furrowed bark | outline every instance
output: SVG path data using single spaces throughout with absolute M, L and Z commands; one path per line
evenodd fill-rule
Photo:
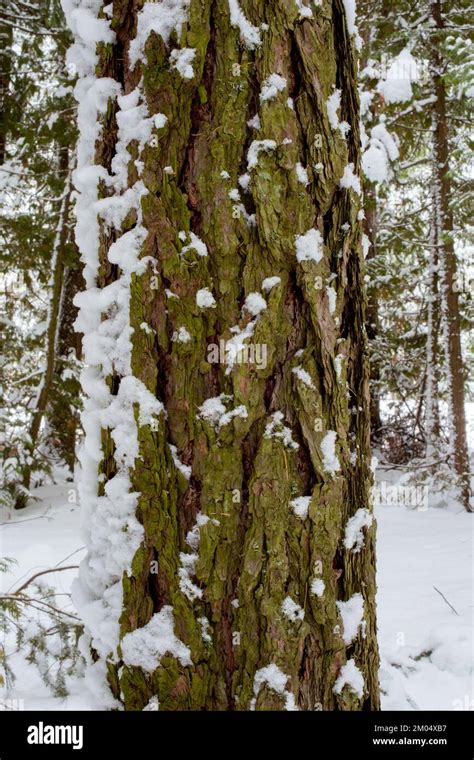
M 256 0 L 240 3 L 253 26 L 267 24 L 260 47 L 249 51 L 230 22 L 228 0 L 193 0 L 179 39 L 172 35 L 169 47 L 155 32 L 148 37 L 145 62 L 130 66 L 128 45 L 135 34 L 139 1 L 115 0 L 111 25 L 117 36 L 115 45 L 101 44 L 97 76 L 113 78 L 129 93 L 142 83 L 149 114 L 163 113 L 169 121 L 141 151 L 142 179 L 148 192 L 140 201 L 147 237 L 140 254 L 153 260 L 144 274 L 131 275 L 132 372 L 164 406 L 167 414 L 156 430 L 145 424 L 138 427 L 140 455 L 130 473 L 133 490 L 139 492 L 137 515 L 146 537 L 123 581 L 123 612 L 120 619 L 120 638 L 142 627 L 166 605 L 172 605 L 175 635 L 191 650 L 192 667 L 166 653 L 152 674 L 121 661 L 121 647 L 107 659 L 110 689 L 128 710 L 141 710 L 155 694 L 162 710 L 281 710 L 291 694 L 300 709 L 348 710 L 379 709 L 375 604 L 374 524 L 363 529 L 363 547 L 345 548 L 346 525 L 359 509 L 371 510 L 370 419 L 360 196 L 339 184 L 348 162 L 359 172 L 360 147 L 356 65 L 341 0 L 324 1 L 310 19 L 299 18 L 296 3 Z M 267 307 L 256 321 L 250 343 L 267 346 L 267 366 L 209 363 L 209 345 L 232 339 L 232 327 L 245 328 L 253 317 L 242 308 L 248 294 L 261 292 L 263 278 L 278 275 L 282 280 L 266 295 Z M 209 519 L 200 528 L 198 558 L 191 576 L 201 596 L 191 601 L 181 589 L 179 572 L 198 513 Z M 96 148 L 96 162 L 109 170 L 117 144 L 117 105 L 110 103 Z M 346 645 L 338 603 L 361 593 L 364 600 L 364 625 L 352 643 Z M 245 405 L 247 416 L 236 416 L 218 428 L 198 414 L 203 402 L 224 393 L 228 411 Z M 247 153 L 253 140 L 275 140 L 275 148 L 261 152 L 241 202 L 228 197 L 247 167 Z M 296 260 L 295 235 L 317 228 L 324 239 L 324 254 L 320 262 Z M 102 224 L 98 285 L 106 288 L 119 274 L 107 255 L 115 236 Z M 170 66 L 169 53 L 173 47 L 195 48 L 194 77 L 186 81 Z M 103 430 L 100 494 L 117 473 L 111 431 Z M 345 685 L 338 694 L 333 689 L 345 663 L 353 659 L 364 677 L 362 695 Z M 336 87 L 341 90 L 341 119 L 352 126 L 346 138 L 330 125 L 326 103 Z M 256 689 L 255 674 L 272 663 L 288 677 L 285 692 L 263 684 Z M 320 444 L 330 430 L 336 432 L 340 471 L 330 474 Z M 286 88 L 269 101 L 259 102 L 264 81 L 275 72 L 286 80 Z M 207 245 L 208 257 L 184 250 L 180 230 L 197 235 Z M 291 622 L 281 610 L 288 595 L 304 610 L 304 618 Z M 308 518 L 300 519 L 289 505 L 292 498 L 311 495 Z M 196 305 L 196 292 L 205 287 L 214 293 L 216 308 L 202 309 Z M 129 185 L 137 181 L 138 145 L 130 144 Z M 267 433 L 278 411 L 296 446 L 282 440 L 282 424 Z M 188 481 L 178 469 L 169 444 L 192 473 Z M 309 185 L 298 180 L 296 163 L 308 168 Z M 300 366 L 311 376 L 309 385 L 292 371 Z M 321 597 L 311 591 L 313 581 L 325 583 Z M 254 131 L 247 123 L 259 112 L 261 127 Z M 122 379 L 114 374 L 108 382 L 116 394 Z M 188 330 L 189 342 L 175 340 L 181 328 Z M 122 230 L 132 229 L 137 218 L 131 213 Z M 335 288 L 336 302 L 332 312 L 328 284 Z

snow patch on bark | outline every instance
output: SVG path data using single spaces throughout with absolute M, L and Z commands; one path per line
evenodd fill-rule
M 346 645 L 350 645 L 358 633 L 359 629 L 363 624 L 364 608 L 364 601 L 361 593 L 356 593 L 348 601 L 339 601 L 336 603 L 343 622 L 343 639 Z
M 264 434 L 264 438 L 274 438 L 281 441 L 283 445 L 291 450 L 296 450 L 299 448 L 299 444 L 293 440 L 291 429 L 284 425 L 284 415 L 280 410 L 271 415 L 271 420 L 267 423 Z
M 183 25 L 188 21 L 188 12 L 191 0 L 157 0 L 153 2 L 146 2 L 137 15 L 137 28 L 136 37 L 131 41 L 129 49 L 129 59 L 132 67 L 140 60 L 144 60 L 146 42 L 153 31 L 160 36 L 167 45 L 174 31 L 179 39 Z
M 153 673 L 160 664 L 162 656 L 170 654 L 178 659 L 183 667 L 192 665 L 191 654 L 189 648 L 177 638 L 174 632 L 174 625 L 173 608 L 167 604 L 159 612 L 154 614 L 150 621 L 143 627 L 126 634 L 122 640 L 121 645 L 124 663 L 130 666 L 139 667 L 149 673 Z
M 309 261 L 313 261 L 317 263 L 323 258 L 323 240 L 320 231 L 313 228 L 302 235 L 296 235 L 295 239 L 296 247 L 297 262 Z
M 273 72 L 263 83 L 259 98 L 262 103 L 276 98 L 279 92 L 283 92 L 287 86 L 287 80 L 278 74 Z
M 348 521 L 345 532 L 344 545 L 346 549 L 351 550 L 355 553 L 360 552 L 364 545 L 364 536 L 363 529 L 371 527 L 373 520 L 373 516 L 366 508 L 359 508 L 353 516 Z
M 304 619 L 304 611 L 302 607 L 298 604 L 289 596 L 287 596 L 282 603 L 281 608 L 282 614 L 292 622 L 303 621 Z
M 321 442 L 321 449 L 323 456 L 323 466 L 324 470 L 334 476 L 341 469 L 339 460 L 336 454 L 336 443 L 337 435 L 336 431 L 329 430 Z
M 240 33 L 241 38 L 245 46 L 248 50 L 252 50 L 261 45 L 261 36 L 259 28 L 251 24 L 245 16 L 240 7 L 238 0 L 228 0 L 229 6 L 231 24 L 234 28 L 238 28 Z
M 308 516 L 309 508 L 312 496 L 301 496 L 295 498 L 290 501 L 290 505 L 294 512 L 301 520 L 305 520 Z
M 258 670 L 255 675 L 254 680 L 254 696 L 250 704 L 250 709 L 255 711 L 256 702 L 262 686 L 266 685 L 278 694 L 285 697 L 285 710 L 290 711 L 297 711 L 298 707 L 296 705 L 294 697 L 286 688 L 288 678 L 275 663 L 271 664 Z
M 334 685 L 333 690 L 335 694 L 340 694 L 346 685 L 352 691 L 360 698 L 363 698 L 364 688 L 364 679 L 362 673 L 356 665 L 354 660 L 350 659 L 344 666 L 342 666 L 338 677 Z

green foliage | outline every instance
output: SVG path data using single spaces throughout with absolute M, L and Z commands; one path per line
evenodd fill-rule
M 368 260 L 369 294 L 377 305 L 379 322 L 377 333 L 371 342 L 372 362 L 375 368 L 372 392 L 389 400 L 388 408 L 384 407 L 384 427 L 382 431 L 386 454 L 402 462 L 421 455 L 424 449 L 427 363 L 428 306 L 431 295 L 430 272 L 430 234 L 432 226 L 433 197 L 431 137 L 431 103 L 433 92 L 430 58 L 433 47 L 442 52 L 443 60 L 442 74 L 447 91 L 450 175 L 452 185 L 451 204 L 454 220 L 454 239 L 458 271 L 456 286 L 459 294 L 467 377 L 472 376 L 473 360 L 472 324 L 474 319 L 472 287 L 474 256 L 474 232 L 470 218 L 470 204 L 472 200 L 472 140 L 470 129 L 474 74 L 474 61 L 468 32 L 469 4 L 465 2 L 444 2 L 442 6 L 445 23 L 444 30 L 435 29 L 430 18 L 430 2 L 389 4 L 374 0 L 367 0 L 358 5 L 365 44 L 362 53 L 367 65 L 362 77 L 363 90 L 375 92 L 372 111 L 366 115 L 366 130 L 382 116 L 391 135 L 398 139 L 400 158 L 392 164 L 392 177 L 377 186 L 377 254 Z M 410 50 L 417 63 L 418 80 L 413 83 L 413 98 L 408 102 L 388 103 L 377 93 L 378 75 L 384 75 L 393 58 L 406 48 Z M 447 388 L 445 362 L 440 338 L 437 360 L 439 377 L 438 399 L 442 404 L 447 398 Z M 470 388 L 467 384 L 466 391 L 469 399 Z
M 0 594 L 0 628 L 3 643 L 0 647 L 0 687 L 10 688 L 15 679 L 15 674 L 10 664 L 12 654 L 21 655 L 30 664 L 36 666 L 43 681 L 54 696 L 63 697 L 67 695 L 67 678 L 81 673 L 83 662 L 78 646 L 79 638 L 82 632 L 82 625 L 74 614 L 60 606 L 60 595 L 51 587 L 40 583 L 22 584 L 19 590 Z M 10 558 L 0 558 L 0 575 L 8 572 L 14 563 Z
M 0 299 L 3 333 L 0 367 L 2 398 L 1 455 L 3 462 L 0 503 L 21 505 L 29 497 L 25 473 L 33 472 L 41 477 L 50 470 L 53 463 L 64 458 L 57 444 L 61 439 L 61 428 L 54 430 L 48 423 L 48 409 L 38 440 L 30 440 L 33 416 L 44 378 L 47 328 L 51 310 L 52 278 L 62 203 L 73 160 L 73 148 L 76 140 L 75 105 L 72 94 L 72 81 L 65 67 L 65 53 L 71 41 L 65 27 L 59 0 L 42 0 L 32 5 L 12 6 L 0 23 L 0 35 L 5 43 L 1 56 L 3 78 L 0 99 L 2 164 L 0 168 L 0 195 L 2 203 L 2 216 L 0 222 Z M 77 358 L 70 350 L 75 342 L 71 339 L 58 346 L 53 386 L 50 396 L 65 423 L 71 417 L 77 421 L 79 398 Z M 65 221 L 64 262 L 65 272 L 75 272 L 78 268 L 78 257 L 72 234 L 72 220 L 69 214 Z M 71 335 L 73 319 L 67 325 Z

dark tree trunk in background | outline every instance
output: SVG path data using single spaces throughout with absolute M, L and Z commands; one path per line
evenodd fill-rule
M 365 213 L 364 230 L 369 242 L 369 248 L 367 256 L 367 262 L 377 257 L 377 195 L 376 188 L 373 184 L 366 181 L 364 185 L 364 207 Z M 374 442 L 379 439 L 382 424 L 380 412 L 380 402 L 379 389 L 380 377 L 379 362 L 372 351 L 370 366 L 370 384 L 371 388 L 370 405 L 371 431 Z M 379 332 L 379 314 L 377 291 L 372 287 L 368 299 L 366 314 L 367 335 L 370 342 L 375 342 Z
M 459 480 L 461 497 L 465 508 L 470 511 L 470 490 L 469 463 L 466 432 L 464 390 L 465 379 L 461 345 L 459 303 L 459 296 L 455 286 L 457 266 L 453 238 L 453 216 L 450 204 L 452 189 L 449 171 L 449 130 L 446 109 L 446 90 L 444 80 L 444 63 L 440 41 L 436 32 L 432 38 L 431 53 L 431 67 L 435 100 L 432 113 L 433 145 L 433 180 L 435 199 L 435 212 L 437 227 L 441 303 L 443 326 L 443 338 L 448 384 L 449 423 L 451 431 L 450 443 L 452 460 Z M 437 30 L 441 31 L 444 26 L 442 3 L 433 1 L 431 8 L 433 21 Z
M 12 28 L 2 17 L 5 0 L 0 1 L 0 165 L 4 164 L 6 157 L 6 144 L 8 115 L 8 100 L 10 84 L 11 64 L 11 50 L 13 38 L 13 32 Z

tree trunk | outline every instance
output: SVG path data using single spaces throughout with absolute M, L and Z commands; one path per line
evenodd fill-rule
M 9 109 L 8 107 L 11 70 L 13 34 L 12 26 L 5 22 L 2 17 L 3 5 L 3 1 L 0 5 L 0 166 L 6 161 L 6 148 L 8 128 L 7 126 Z
M 173 710 L 379 709 L 375 605 L 374 525 L 371 511 L 370 426 L 359 166 L 360 146 L 356 66 L 342 0 L 325 1 L 321 8 L 277 1 L 182 0 L 183 24 L 178 32 L 166 30 L 159 6 L 123 0 L 114 3 L 111 25 L 116 40 L 105 30 L 97 67 L 83 68 L 78 90 L 81 131 L 77 239 L 85 262 L 88 290 L 80 296 L 79 328 L 84 331 L 86 408 L 83 419 L 86 434 L 81 491 L 88 551 L 75 592 L 92 648 L 88 671 L 103 706 Z M 94 150 L 90 141 L 90 103 L 96 104 L 102 128 Z
M 432 17 L 437 31 L 433 36 L 431 47 L 431 66 L 434 92 L 436 99 L 433 105 L 432 120 L 433 142 L 433 181 L 435 197 L 435 212 L 437 223 L 437 229 L 443 333 L 447 377 L 450 433 L 450 451 L 455 470 L 459 479 L 461 501 L 467 511 L 471 511 L 470 500 L 469 464 L 466 433 L 464 394 L 464 370 L 461 346 L 460 329 L 459 300 L 456 284 L 456 260 L 453 238 L 453 217 L 450 204 L 451 194 L 451 183 L 449 171 L 449 134 L 446 110 L 446 93 L 444 79 L 444 64 L 439 36 L 444 26 L 441 2 L 433 2 L 431 6 Z
M 429 292 L 427 310 L 426 378 L 424 393 L 425 399 L 425 421 L 424 425 L 425 445 L 425 455 L 428 460 L 432 456 L 434 451 L 439 451 L 440 439 L 439 394 L 439 364 L 440 360 L 439 341 L 440 320 L 441 314 L 439 286 L 439 264 L 436 210 L 436 194 L 433 192 L 432 213 L 430 231 Z
M 80 383 L 77 376 L 70 373 L 66 378 L 64 370 L 67 360 L 73 356 L 80 361 L 82 357 L 81 336 L 75 330 L 74 324 L 77 317 L 77 310 L 74 304 L 75 295 L 82 290 L 84 286 L 77 248 L 72 240 L 70 242 L 73 255 L 69 265 L 65 267 L 63 279 L 63 289 L 61 301 L 61 308 L 58 320 L 57 353 L 55 365 L 55 381 L 62 386 L 58 391 L 51 394 L 48 412 L 48 424 L 49 430 L 48 439 L 55 451 L 72 473 L 76 464 L 77 434 L 79 423 L 79 412 L 73 404 L 73 400 L 79 402 L 81 395 Z
M 67 149 L 61 152 L 59 172 L 68 172 L 60 209 L 52 259 L 52 271 L 50 285 L 50 298 L 48 308 L 48 324 L 46 338 L 46 345 L 45 368 L 36 396 L 29 433 L 29 440 L 28 445 L 30 460 L 34 458 L 41 426 L 50 398 L 51 389 L 53 384 L 57 353 L 57 346 L 63 290 L 64 261 L 65 249 L 69 234 L 69 214 L 71 199 L 71 174 L 69 164 L 69 153 Z M 15 505 L 16 509 L 24 508 L 27 503 L 32 471 L 31 464 L 26 464 L 23 470 L 22 488 L 17 495 Z
M 364 232 L 368 239 L 369 245 L 367 256 L 367 262 L 377 257 L 377 193 L 375 185 L 366 181 L 364 185 L 365 216 L 364 225 Z M 371 389 L 370 406 L 371 430 L 373 441 L 379 441 L 382 424 L 380 410 L 380 375 L 379 360 L 372 351 L 370 366 L 370 385 Z M 379 332 L 379 313 L 377 293 L 372 286 L 368 299 L 367 310 L 367 333 L 369 341 L 375 342 Z

